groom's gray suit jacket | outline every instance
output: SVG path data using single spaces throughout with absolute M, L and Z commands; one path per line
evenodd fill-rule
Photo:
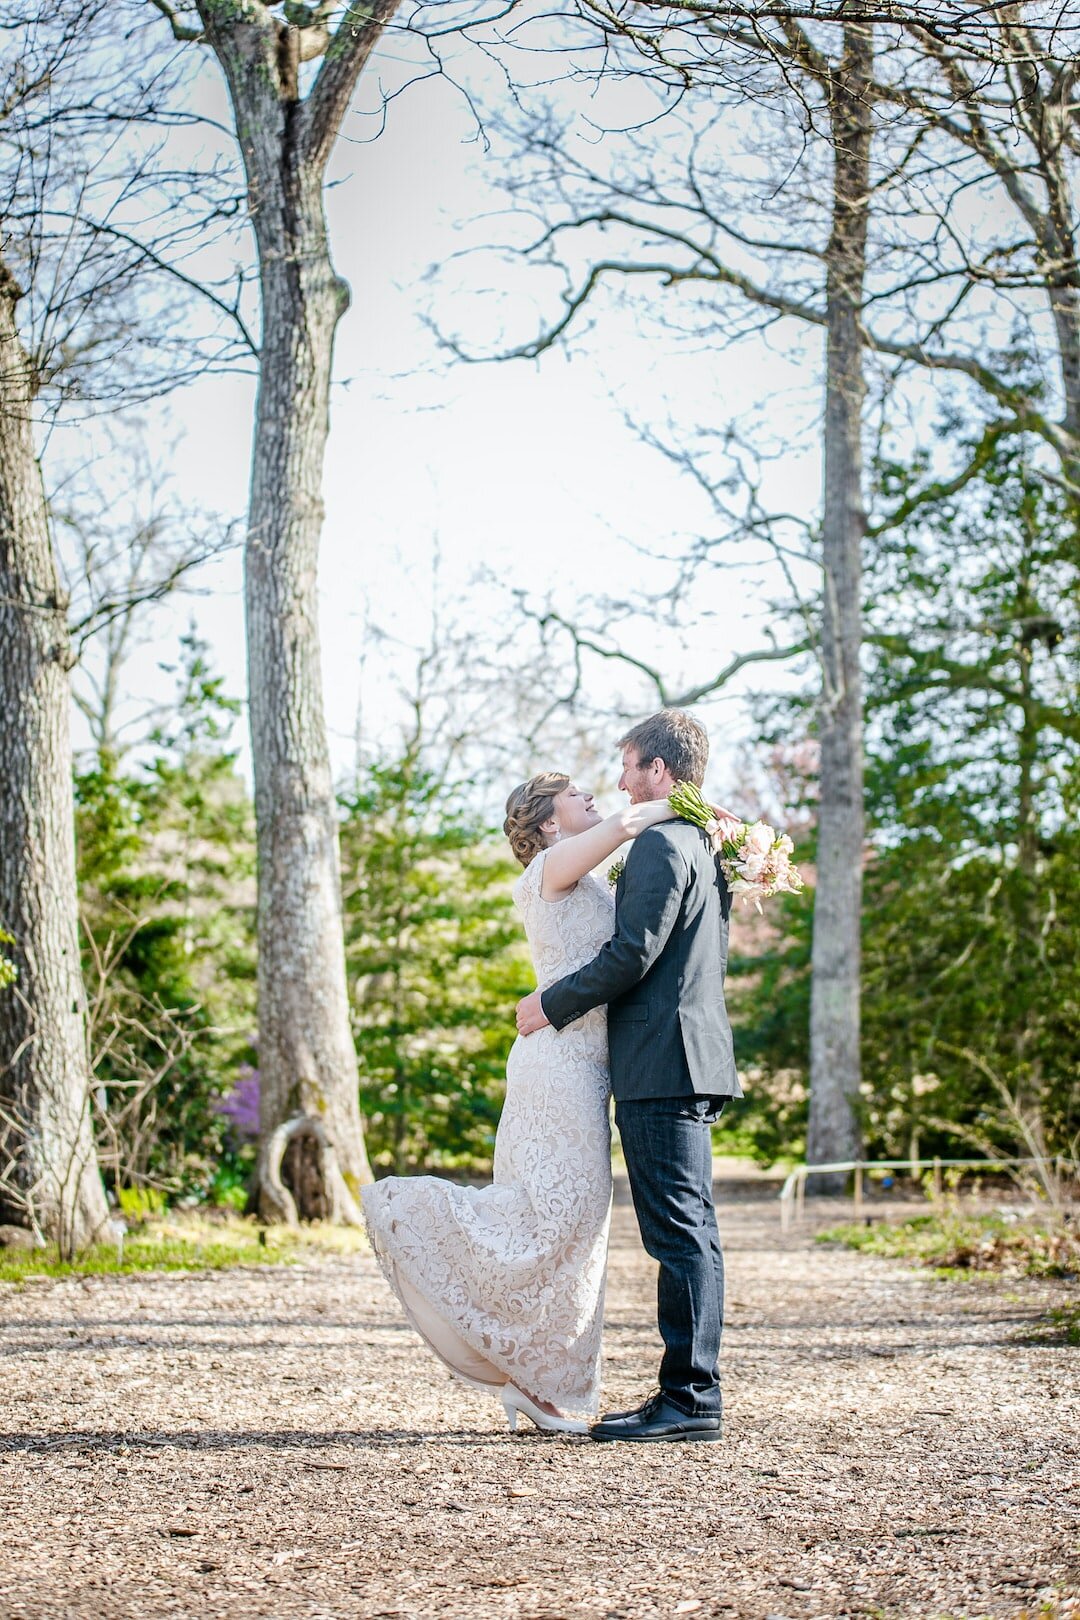
M 671 1096 L 741 1097 L 724 997 L 730 892 L 705 834 L 689 822 L 677 820 L 650 827 L 634 841 L 616 888 L 617 915 L 614 935 L 591 962 L 547 988 L 541 998 L 544 1013 L 556 1030 L 563 1028 L 597 1006 L 607 1003 L 611 1083 L 616 1101 Z

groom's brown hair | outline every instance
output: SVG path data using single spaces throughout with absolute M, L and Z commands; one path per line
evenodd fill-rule
M 659 757 L 677 780 L 691 782 L 699 787 L 703 785 L 709 752 L 708 737 L 704 727 L 684 710 L 665 709 L 640 722 L 618 740 L 617 745 L 620 749 L 630 746 L 634 748 L 642 765 L 647 765 Z

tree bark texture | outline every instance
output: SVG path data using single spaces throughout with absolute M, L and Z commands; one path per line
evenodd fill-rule
M 337 818 L 323 710 L 316 584 L 333 334 L 348 297 L 331 269 L 322 214 L 321 179 L 288 172 L 280 235 L 259 218 L 263 329 L 245 568 L 249 706 L 255 773 L 259 866 L 259 1062 L 264 1136 L 296 1112 L 322 1121 L 353 1199 L 361 1182 L 370 1179 L 359 1116 L 357 1063 L 350 1028 L 344 954 Z M 311 1196 L 310 1176 L 294 1188 L 301 1215 L 324 1216 L 330 1212 Z M 282 131 L 282 161 L 294 167 L 286 130 Z
M 834 151 L 833 225 L 827 251 L 827 350 L 824 446 L 822 667 L 823 681 L 818 720 L 821 756 L 817 864 L 812 952 L 810 1095 L 807 1161 L 813 1165 L 856 1158 L 860 1140 L 855 1108 L 860 1082 L 860 943 L 864 833 L 863 766 L 863 710 L 860 661 L 862 634 L 862 546 L 865 528 L 861 434 L 865 389 L 861 328 L 870 188 L 872 31 L 853 22 L 846 28 L 842 60 L 831 81 L 831 134 Z M 844 1176 L 812 1177 L 811 1191 L 836 1191 Z
M 0 262 L 0 926 L 15 937 L 9 952 L 19 971 L 15 984 L 0 994 L 0 1168 L 0 1221 L 39 1229 L 69 1255 L 98 1236 L 107 1223 L 108 1210 L 95 1152 L 89 1106 L 91 1082 L 79 947 L 70 730 L 70 648 L 66 608 L 57 575 L 31 421 L 34 377 L 16 328 L 17 284 Z
M 1080 511 L 1080 268 L 1075 217 L 1069 207 L 1068 175 L 1064 175 L 1051 194 L 1051 207 L 1047 212 L 1053 228 L 1040 243 L 1040 266 L 1047 275 L 1048 291 L 1058 344 L 1060 378 L 1063 400 L 1062 427 L 1064 431 L 1063 466 L 1074 514 Z M 1058 167 L 1064 168 L 1063 155 L 1058 151 L 1052 173 L 1056 180 Z
M 371 1179 L 359 1115 L 357 1061 L 350 1030 L 340 882 L 338 825 L 324 717 L 317 611 L 317 559 L 323 515 L 322 486 L 334 333 L 349 296 L 331 261 L 323 203 L 325 167 L 353 86 L 396 0 L 342 21 L 308 95 L 299 96 L 299 64 L 305 52 L 300 30 L 285 26 L 254 0 L 199 6 L 206 37 L 222 64 L 232 100 L 259 257 L 262 331 L 245 565 L 249 701 L 258 843 L 258 1045 L 261 1099 L 260 1209 L 268 1219 L 327 1218 L 359 1222 L 358 1187 Z M 282 1124 L 302 1117 L 320 1128 L 291 1138 L 279 1179 L 267 1148 Z M 324 1137 L 330 1151 L 311 1154 L 311 1137 Z

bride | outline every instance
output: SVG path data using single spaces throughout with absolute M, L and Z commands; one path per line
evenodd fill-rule
M 456 1377 L 500 1397 L 513 1431 L 522 1412 L 541 1430 L 585 1434 L 588 1425 L 563 1411 L 594 1413 L 598 1404 L 604 1281 L 611 1192 L 608 1059 L 605 1010 L 601 1006 L 559 1033 L 550 1027 L 514 1044 L 507 1063 L 506 1097 L 495 1142 L 493 1183 L 483 1188 L 464 1187 L 436 1177 L 389 1177 L 361 1190 L 363 1207 L 376 1258 L 414 1326 Z M 524 871 L 514 886 L 540 990 L 589 962 L 614 931 L 613 893 L 591 871 L 626 840 L 673 816 L 665 801 L 634 804 L 602 820 L 590 795 L 561 773 L 544 772 L 515 788 L 507 802 L 504 830 Z

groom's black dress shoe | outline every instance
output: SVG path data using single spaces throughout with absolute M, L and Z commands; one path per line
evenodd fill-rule
M 590 1429 L 591 1438 L 598 1441 L 635 1441 L 704 1442 L 719 1441 L 722 1437 L 722 1423 L 719 1415 L 688 1415 L 661 1394 L 648 1399 L 640 1409 L 627 1414 L 604 1417 Z

